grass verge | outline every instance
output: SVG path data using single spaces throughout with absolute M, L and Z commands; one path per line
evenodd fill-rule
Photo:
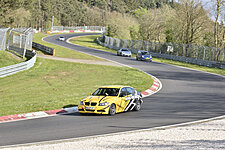
M 0 51 L 0 68 L 3 67 L 4 67 L 16 64 L 22 62 L 22 61 L 14 57 L 13 56 L 13 55 L 5 51 Z
M 160 58 L 153 58 L 153 61 L 158 62 L 169 64 L 185 67 L 202 71 L 224 75 L 225 77 L 225 69 L 210 68 L 202 66 L 195 65 L 187 63 L 183 63 L 178 61 L 169 60 Z M 101 36 L 99 35 L 92 35 L 90 36 L 86 36 L 74 38 L 70 40 L 71 43 L 76 44 L 82 46 L 84 46 L 101 50 L 116 53 L 116 50 L 110 49 L 102 46 L 98 44 L 97 45 L 96 38 Z
M 116 50 L 104 47 L 100 45 L 96 42 L 96 38 L 99 37 L 101 37 L 101 35 L 92 35 L 88 36 L 83 36 L 77 37 L 70 39 L 70 41 L 73 45 L 74 44 L 87 47 L 101 50 L 110 52 L 114 53 L 118 52 Z
M 50 47 L 55 49 L 55 56 L 59 57 L 74 58 L 81 59 L 102 60 L 102 59 L 92 56 L 78 52 L 70 49 L 66 48 L 60 46 L 45 42 L 46 41 L 42 41 L 42 38 L 49 36 L 48 35 L 41 33 L 35 33 L 33 36 L 33 42 L 34 42 Z M 42 54 L 42 52 L 39 51 L 37 52 Z
M 87 96 L 100 86 L 107 85 L 126 85 L 131 86 L 135 88 L 140 91 L 143 91 L 149 88 L 152 84 L 152 78 L 144 73 L 134 69 L 123 67 L 113 67 L 97 65 L 83 64 L 60 61 L 37 58 L 37 61 L 34 67 L 29 70 L 18 73 L 4 78 L 0 78 L 0 104 L 1 102 L 0 116 L 23 113 L 41 111 L 45 110 L 58 109 L 70 105 L 77 105 L 81 99 Z

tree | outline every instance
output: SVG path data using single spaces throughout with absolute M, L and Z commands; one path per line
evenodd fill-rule
M 182 23 L 183 28 L 182 37 L 181 41 L 183 41 L 187 44 L 197 43 L 198 40 L 202 40 L 201 37 L 202 37 L 201 34 L 203 33 L 207 26 L 206 25 L 209 20 L 208 15 L 207 17 L 208 12 L 203 8 L 202 3 L 198 0 L 180 0 L 176 7 L 176 13 L 177 13 L 176 17 L 179 18 L 181 25 Z
M 225 1 L 223 0 L 214 0 L 212 1 L 213 5 L 213 8 L 216 8 L 214 9 L 215 17 L 214 32 L 214 43 L 216 48 L 218 48 L 219 32 L 219 19 L 222 14 L 223 10 L 225 10 Z

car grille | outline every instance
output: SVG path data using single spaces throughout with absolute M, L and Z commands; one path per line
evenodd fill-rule
M 98 103 L 95 102 L 91 103 L 91 106 L 96 106 L 97 104 Z
M 97 112 L 105 112 L 105 110 L 97 110 Z
M 87 102 L 85 102 L 86 107 L 87 106 L 91 106 L 89 105 L 94 106 L 98 105 L 97 104 L 96 102 L 91 102 L 93 103 Z
M 86 109 L 86 111 L 89 111 L 94 112 L 95 110 Z
M 85 105 L 88 106 L 90 105 L 90 102 L 85 102 Z

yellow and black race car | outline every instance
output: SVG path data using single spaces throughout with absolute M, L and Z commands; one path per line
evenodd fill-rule
M 137 111 L 141 109 L 141 105 L 143 102 L 141 93 L 135 90 L 134 88 L 126 86 L 106 86 L 98 88 L 91 96 L 90 96 L 80 101 L 80 104 L 78 105 L 78 109 L 80 113 L 87 113 L 106 114 L 113 115 L 117 113 L 133 110 Z

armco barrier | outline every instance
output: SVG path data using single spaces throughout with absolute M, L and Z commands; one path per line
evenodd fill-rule
M 36 49 L 48 54 L 55 56 L 55 49 L 42 45 L 38 43 L 32 42 L 32 48 Z
M 33 65 L 34 67 L 34 65 L 36 61 L 36 52 L 33 52 L 28 50 L 27 49 L 25 57 L 26 56 L 28 58 L 32 58 L 28 60 L 28 61 L 13 65 L 5 67 L 0 68 L 0 77 L 5 77 L 16 73 L 22 71 L 30 69 Z
M 202 60 L 194 58 L 185 57 L 181 56 L 177 56 L 166 54 L 162 54 L 151 52 L 149 53 L 151 53 L 153 57 L 161 58 L 183 62 L 194 64 L 207 67 L 211 67 L 216 68 L 225 69 L 225 63 L 221 63 L 212 61 Z M 97 38 L 97 42 L 101 45 L 105 47 L 106 47 L 117 50 L 123 47 L 114 46 L 110 45 L 107 44 L 102 42 Z M 129 49 L 132 53 L 136 54 L 138 50 L 134 49 Z

